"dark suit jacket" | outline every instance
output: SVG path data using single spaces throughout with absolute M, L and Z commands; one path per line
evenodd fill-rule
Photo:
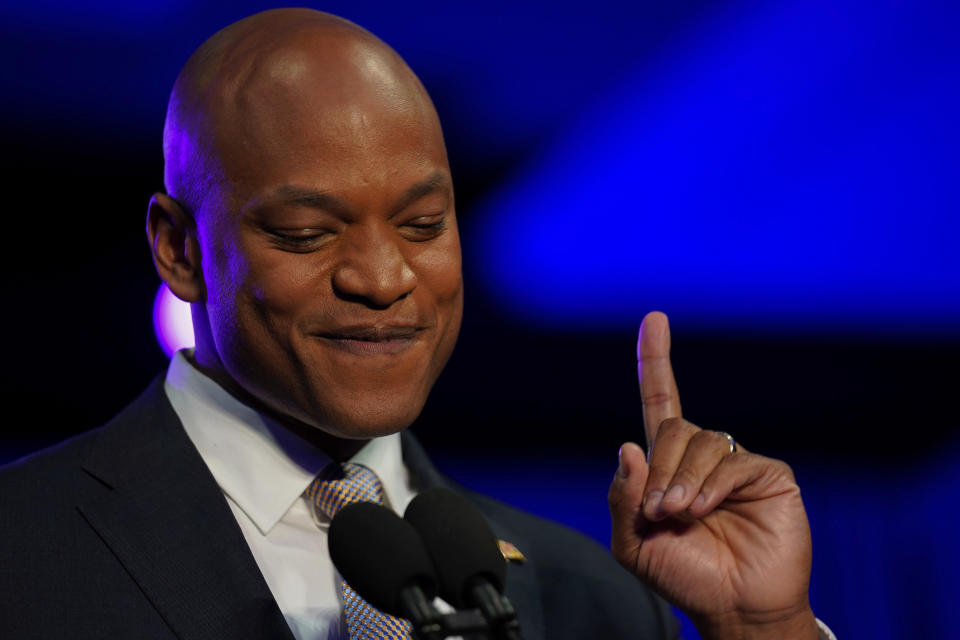
M 166 398 L 161 377 L 109 424 L 0 470 L 0 638 L 125 638 L 240 639 L 293 638 L 249 550 L 229 506 Z M 675 638 L 677 626 L 666 605 L 614 562 L 606 551 L 578 533 L 457 487 L 435 469 L 412 435 L 403 434 L 404 460 L 419 487 L 445 486 L 464 492 L 488 518 L 497 536 L 514 543 L 529 560 L 509 567 L 506 592 L 517 610 L 526 640 L 573 638 Z

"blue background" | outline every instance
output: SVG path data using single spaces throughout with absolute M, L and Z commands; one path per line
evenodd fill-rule
M 795 466 L 810 514 L 815 546 L 812 594 L 815 610 L 843 638 L 951 637 L 947 616 L 960 593 L 958 442 L 955 417 L 960 349 L 960 258 L 957 251 L 960 126 L 960 6 L 948 1 L 640 2 L 545 3 L 331 2 L 321 7 L 357 21 L 392 44 L 421 76 L 441 111 L 455 175 L 466 257 L 467 321 L 458 351 L 416 429 L 449 473 L 465 483 L 583 530 L 605 543 L 609 532 L 604 497 L 620 441 L 640 435 L 631 334 L 645 311 L 659 307 L 674 320 L 675 364 L 688 416 L 705 427 L 723 429 Z M 150 334 L 150 305 L 157 284 L 141 234 L 146 201 L 161 184 L 160 136 L 167 92 L 183 60 L 211 32 L 270 3 L 154 2 L 48 2 L 7 2 L 0 7 L 0 33 L 6 249 L 2 258 L 8 365 L 2 379 L 6 406 L 47 409 L 42 421 L 7 428 L 0 453 L 7 460 L 106 420 L 164 365 Z

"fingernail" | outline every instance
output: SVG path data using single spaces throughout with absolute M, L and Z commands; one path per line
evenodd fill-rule
M 629 475 L 629 468 L 624 464 L 623 455 L 623 446 L 621 446 L 618 452 L 618 468 L 617 473 L 621 478 L 626 479 Z
M 695 499 L 692 505 L 693 508 L 699 508 L 705 503 L 706 499 L 705 495 L 703 493 L 699 493 Z
M 649 505 L 655 510 L 659 505 L 663 496 L 663 492 L 659 491 L 653 491 L 648 493 L 644 499 L 643 505 L 645 509 Z
M 675 485 L 668 490 L 663 499 L 664 502 L 679 502 L 683 500 L 685 493 L 685 488 L 681 485 Z

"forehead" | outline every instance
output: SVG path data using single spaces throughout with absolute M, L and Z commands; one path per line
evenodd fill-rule
M 223 83 L 212 94 L 213 150 L 229 183 L 249 188 L 282 181 L 331 188 L 360 181 L 372 184 L 404 179 L 404 173 L 425 174 L 446 167 L 446 156 L 439 124 L 431 102 L 413 74 L 391 50 L 350 33 L 316 33 L 304 31 L 279 46 L 266 47 L 261 55 L 225 62 Z

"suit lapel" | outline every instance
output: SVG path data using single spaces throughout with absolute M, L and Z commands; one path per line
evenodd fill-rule
M 514 543 L 518 548 L 528 553 L 526 562 L 509 564 L 505 589 L 505 594 L 517 612 L 523 636 L 527 640 L 539 640 L 545 638 L 544 617 L 541 589 L 537 577 L 535 554 L 529 553 L 534 547 L 520 532 L 512 531 L 474 500 L 475 496 L 438 471 L 433 465 L 425 451 L 416 439 L 408 430 L 401 434 L 404 462 L 419 491 L 437 487 L 444 487 L 465 495 L 477 505 L 487 518 L 495 535 L 500 539 Z
M 117 557 L 178 638 L 187 640 L 213 638 L 293 638 L 287 625 L 252 556 L 224 496 L 183 429 L 165 395 L 160 376 L 141 397 L 103 429 L 83 468 L 103 484 L 103 492 L 78 505 L 80 512 Z
M 249 550 L 226 500 L 167 400 L 160 375 L 138 399 L 103 429 L 83 467 L 104 489 L 77 506 L 83 516 L 113 552 L 177 637 L 187 640 L 220 638 L 253 639 L 281 638 L 292 640 L 292 635 Z M 544 637 L 543 609 L 534 558 L 528 554 L 528 562 L 509 566 L 506 594 L 516 608 L 525 639 L 536 640 Z M 404 461 L 419 490 L 440 486 L 469 494 L 434 468 L 424 450 L 409 432 L 402 433 Z M 532 548 L 520 532 L 510 531 L 487 513 L 495 534 L 525 550 Z

